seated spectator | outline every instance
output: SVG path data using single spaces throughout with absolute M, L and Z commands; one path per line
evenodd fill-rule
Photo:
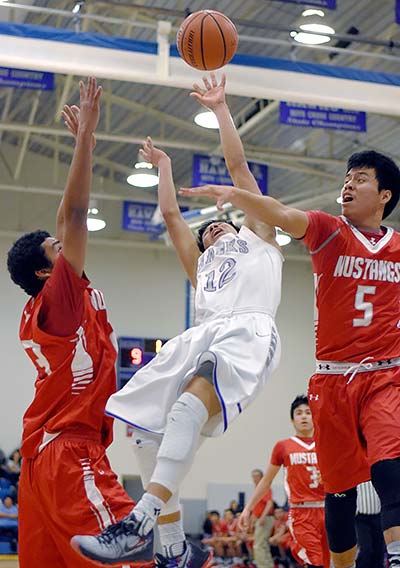
M 275 518 L 269 541 L 271 552 L 274 562 L 274 566 L 278 568 L 282 567 L 287 568 L 294 568 L 299 566 L 291 554 L 290 547 L 291 536 L 288 524 L 288 514 L 283 507 L 275 506 L 274 515 Z
M 6 464 L 7 461 L 6 458 L 4 451 L 0 449 L 0 477 L 7 478 L 8 480 L 8 470 Z
M 203 526 L 203 530 L 206 529 L 203 536 L 202 543 L 209 546 L 213 548 L 215 556 L 219 557 L 223 557 L 224 553 L 224 547 L 221 540 L 225 527 L 223 523 L 221 523 L 219 511 L 213 510 L 207 514 L 207 518 Z
M 12 497 L 8 495 L 3 500 L 0 504 L 0 534 L 3 536 L 9 537 L 11 541 L 11 547 L 14 552 L 17 548 L 18 532 L 18 507 L 14 503 Z
M 235 516 L 242 511 L 242 506 L 241 508 L 237 500 L 231 500 L 229 505 L 229 509 L 232 510 L 232 511 Z
M 19 449 L 15 449 L 10 455 L 6 463 L 6 467 L 8 472 L 8 477 L 13 484 L 16 485 L 18 484 L 20 474 L 21 466 L 21 455 Z
M 224 557 L 239 559 L 242 555 L 242 541 L 241 534 L 238 527 L 238 520 L 231 509 L 226 509 L 224 512 L 224 517 L 221 526 L 222 530 L 221 543 L 224 549 Z

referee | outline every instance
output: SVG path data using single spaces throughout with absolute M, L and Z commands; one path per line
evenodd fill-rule
M 356 562 L 356 568 L 385 568 L 385 563 L 386 547 L 382 531 L 380 511 L 381 511 L 381 506 L 379 498 L 370 480 L 369 481 L 358 485 L 357 490 L 357 506 L 356 523 L 357 541 L 359 550 Z

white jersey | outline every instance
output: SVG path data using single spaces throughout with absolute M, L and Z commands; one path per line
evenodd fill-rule
M 196 324 L 223 316 L 230 313 L 245 313 L 258 312 L 267 314 L 274 318 L 281 299 L 281 285 L 283 257 L 277 248 L 260 238 L 246 226 L 242 226 L 238 234 L 226 234 L 220 237 L 214 245 L 209 247 L 200 257 L 198 261 L 195 306 Z

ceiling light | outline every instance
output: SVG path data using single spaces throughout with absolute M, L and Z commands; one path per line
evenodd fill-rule
M 288 245 L 291 241 L 292 240 L 290 236 L 282 231 L 280 228 L 277 228 L 276 236 L 276 240 L 279 246 L 284 246 Z
M 98 218 L 99 210 L 96 201 L 92 199 L 88 210 L 87 225 L 88 231 L 92 232 L 97 231 L 104 229 L 106 225 L 106 221 L 99 217 Z
M 138 160 L 134 167 L 136 171 L 127 177 L 127 183 L 134 186 L 139 187 L 152 187 L 158 184 L 159 179 L 157 171 L 155 167 L 151 164 L 146 162 Z
M 92 232 L 99 231 L 105 228 L 106 224 L 106 221 L 102 219 L 94 217 L 88 217 L 87 220 L 87 225 L 88 231 Z
M 307 9 L 302 12 L 302 16 L 304 17 L 313 16 L 318 15 L 316 16 L 324 17 L 325 15 L 324 11 L 316 9 Z
M 194 122 L 198 125 L 205 128 L 214 129 L 219 129 L 219 124 L 216 116 L 214 112 L 210 111 L 204 111 L 206 112 L 201 112 L 197 114 L 194 118 Z
M 86 0 L 80 0 L 76 2 L 72 10 L 72 13 L 75 15 L 77 15 L 80 11 L 82 8 L 85 1 Z
M 303 11 L 301 21 L 298 27 L 303 31 L 299 32 L 293 31 L 289 34 L 296 42 L 311 45 L 317 45 L 330 42 L 331 40 L 330 35 L 334 35 L 335 31 L 332 27 L 326 24 L 323 19 L 325 15 L 322 10 L 317 10 L 310 9 Z M 323 34 L 331 34 L 329 35 L 321 35 Z M 313 33 L 306 33 L 311 32 Z

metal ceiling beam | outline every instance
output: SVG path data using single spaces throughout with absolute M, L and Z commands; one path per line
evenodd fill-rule
M 311 175 L 315 175 L 329 179 L 338 179 L 335 175 L 321 170 L 305 169 L 304 164 L 326 166 L 338 166 L 343 167 L 344 162 L 334 159 L 300 155 L 292 153 L 281 152 L 271 148 L 251 146 L 246 146 L 246 154 L 249 158 L 268 163 L 277 167 L 288 168 L 302 171 Z M 24 132 L 28 131 L 34 134 L 65 137 L 70 137 L 70 134 L 65 130 L 51 127 L 39 126 L 29 126 L 25 124 L 9 123 L 0 123 L 0 131 L 3 130 L 14 132 Z M 176 148 L 204 152 L 209 152 L 209 146 L 204 144 L 198 144 L 190 142 L 186 140 L 162 140 L 154 139 L 154 144 L 168 148 Z M 136 144 L 141 144 L 144 139 L 126 135 L 114 135 L 102 132 L 96 133 L 97 140 L 119 143 Z M 65 150 L 72 152 L 72 148 L 66 146 Z M 121 164 L 119 168 L 124 168 L 124 174 L 128 170 Z M 114 162 L 109 161 L 109 167 L 113 167 Z M 296 162 L 301 164 L 296 166 Z M 117 165 L 114 169 L 118 169 Z
M 16 180 L 19 178 L 27 149 L 31 132 L 29 128 L 33 123 L 39 104 L 40 96 L 41 92 L 39 90 L 35 96 L 31 108 L 28 120 L 27 129 L 24 134 L 22 143 L 18 157 L 14 173 L 14 179 Z
M 173 116 L 170 114 L 148 106 L 111 93 L 110 98 L 111 101 L 121 107 L 151 115 L 158 119 L 163 120 L 167 123 L 175 127 L 188 131 L 197 138 L 200 137 L 207 139 L 215 138 L 212 133 L 208 132 L 205 130 L 201 131 L 198 126 L 196 126 L 186 120 Z
M 0 34 L 0 65 L 12 67 L 81 75 L 95 74 L 99 78 L 104 77 L 110 79 L 181 88 L 191 88 L 193 82 L 198 81 L 198 71 L 188 67 L 181 58 L 169 57 L 169 73 L 167 77 L 159 71 L 160 56 L 155 54 L 98 47 L 33 38 L 14 36 L 10 41 L 10 36 Z M 282 100 L 375 112 L 392 116 L 400 115 L 399 87 L 393 85 L 307 73 L 262 67 L 244 66 L 232 63 L 226 67 L 229 79 L 227 93 L 273 100 Z M 242 80 L 245 71 L 246 81 Z

